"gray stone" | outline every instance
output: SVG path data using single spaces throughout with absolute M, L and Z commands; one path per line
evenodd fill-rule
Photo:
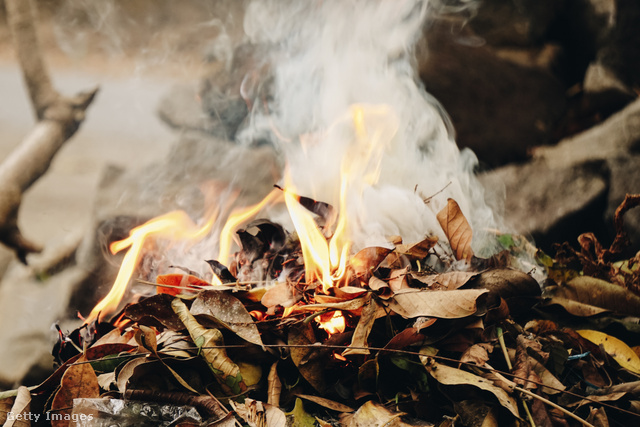
M 481 182 L 489 189 L 504 188 L 505 196 L 504 203 L 505 221 L 507 225 L 520 234 L 533 236 L 536 245 L 549 250 L 551 243 L 567 241 L 574 242 L 579 234 L 588 231 L 599 232 L 602 228 L 602 214 L 605 210 L 608 184 L 608 171 L 603 162 L 588 162 L 580 164 L 573 164 L 563 168 L 558 167 L 552 168 L 543 160 L 520 165 L 509 165 L 480 175 Z

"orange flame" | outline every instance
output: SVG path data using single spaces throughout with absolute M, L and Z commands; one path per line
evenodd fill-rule
M 329 336 L 338 333 L 343 333 L 346 327 L 346 322 L 345 318 L 340 310 L 335 310 L 329 319 L 323 319 L 324 316 L 316 317 L 316 321 L 319 323 L 319 327 L 325 330 Z
M 299 204 L 290 192 L 285 192 L 285 202 L 300 240 L 305 266 L 305 276 L 308 284 L 318 279 L 322 284 L 324 294 L 333 286 L 339 286 L 348 280 L 345 276 L 348 257 L 351 246 L 348 235 L 347 203 L 350 197 L 360 197 L 366 187 L 376 184 L 379 178 L 381 163 L 387 144 L 391 141 L 397 130 L 397 123 L 392 121 L 390 125 L 385 126 L 378 124 L 385 119 L 387 124 L 394 117 L 386 106 L 377 107 L 354 105 L 351 109 L 351 118 L 354 130 L 354 138 L 341 164 L 339 207 L 339 214 L 333 235 L 328 242 L 316 224 L 311 214 Z M 285 179 L 288 190 L 294 191 L 294 186 L 288 169 L 285 174 Z
M 100 314 L 112 313 L 117 309 L 124 295 L 130 279 L 138 263 L 142 249 L 148 237 L 160 237 L 175 240 L 185 240 L 198 241 L 208 234 L 214 224 L 216 216 L 212 216 L 205 224 L 199 227 L 194 223 L 184 211 L 173 211 L 149 221 L 142 225 L 131 230 L 129 236 L 122 240 L 114 242 L 110 245 L 110 251 L 115 254 L 127 248 L 130 248 L 125 255 L 120 269 L 115 281 L 109 293 L 93 309 L 84 323 L 89 323 L 97 319 Z

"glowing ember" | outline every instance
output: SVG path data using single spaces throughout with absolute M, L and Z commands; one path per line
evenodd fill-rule
M 324 318 L 327 316 L 320 316 L 316 318 L 320 328 L 325 330 L 329 336 L 338 333 L 344 332 L 346 325 L 346 321 L 341 311 L 337 310 L 332 313 L 329 313 L 330 317 Z
M 174 211 L 151 220 L 144 224 L 131 230 L 128 238 L 110 244 L 110 251 L 115 254 L 127 248 L 130 248 L 125 255 L 120 269 L 115 281 L 109 293 L 95 306 L 84 323 L 89 323 L 97 319 L 100 314 L 112 313 L 117 309 L 124 295 L 130 279 L 138 263 L 145 241 L 150 237 L 158 237 L 170 239 L 173 241 L 182 240 L 198 241 L 209 233 L 216 219 L 215 215 L 208 219 L 206 223 L 199 227 L 194 223 L 184 211 Z

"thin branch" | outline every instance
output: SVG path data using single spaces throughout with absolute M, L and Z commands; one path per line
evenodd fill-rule
M 585 426 L 590 427 L 596 427 L 591 424 L 577 416 L 571 412 L 551 401 L 545 398 L 535 394 L 521 387 L 515 386 L 514 390 L 518 391 L 531 397 L 537 399 L 550 406 L 560 411 L 566 415 L 574 419 L 579 422 Z
M 41 247 L 23 236 L 17 224 L 18 212 L 24 192 L 47 171 L 55 155 L 62 146 L 77 130 L 85 117 L 85 112 L 97 93 L 97 88 L 71 97 L 63 97 L 53 87 L 40 48 L 36 28 L 36 14 L 33 0 L 5 0 L 7 19 L 24 78 L 38 122 L 24 140 L 0 165 L 0 242 L 14 250 L 21 261 L 25 263 L 27 254 L 40 251 Z

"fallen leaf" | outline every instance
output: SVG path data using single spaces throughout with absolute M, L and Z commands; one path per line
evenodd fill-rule
M 422 283 L 432 290 L 454 290 L 459 288 L 466 284 L 471 279 L 479 274 L 474 272 L 455 271 L 442 273 L 437 274 L 427 273 L 411 272 L 411 278 Z
M 408 272 L 411 267 L 407 267 L 402 269 L 395 269 L 390 272 L 388 281 L 390 289 L 395 293 L 403 289 L 408 289 L 409 285 L 407 279 Z
M 77 360 L 76 364 L 68 367 L 61 380 L 60 384 L 60 388 L 53 398 L 51 409 L 52 414 L 60 415 L 61 419 L 52 420 L 52 427 L 66 427 L 69 423 L 68 419 L 64 420 L 65 416 L 70 416 L 73 405 L 73 400 L 77 398 L 95 398 L 99 397 L 99 386 L 97 377 L 93 369 L 89 363 L 82 363 L 87 361 L 86 357 L 82 356 Z
M 275 406 L 279 406 L 281 393 L 282 389 L 282 384 L 279 377 L 277 370 L 278 360 L 272 364 L 267 378 L 268 384 L 268 388 L 267 392 L 268 398 L 268 403 Z
M 124 394 L 126 390 L 128 382 L 133 375 L 136 368 L 141 365 L 149 362 L 150 360 L 145 356 L 144 356 L 128 361 L 117 374 L 116 385 L 120 393 Z
M 518 418 L 519 416 L 516 400 L 510 396 L 501 388 L 496 386 L 486 379 L 469 372 L 447 366 L 436 362 L 431 358 L 425 357 L 421 357 L 422 361 L 430 375 L 438 382 L 445 385 L 468 385 L 476 387 L 489 392 L 495 396 L 500 404 Z
M 366 297 L 366 302 L 363 307 L 362 313 L 360 317 L 357 325 L 353 334 L 352 340 L 349 348 L 343 351 L 342 355 L 344 356 L 356 354 L 370 354 L 369 350 L 364 347 L 368 347 L 368 337 L 373 327 L 373 325 L 376 319 L 376 315 L 378 308 L 378 303 L 370 295 Z
M 146 350 L 154 354 L 158 353 L 157 352 L 157 346 L 156 331 L 149 327 L 142 325 L 137 325 L 136 332 L 134 337 L 136 341 L 140 346 L 140 352 Z
M 279 283 L 267 290 L 262 297 L 261 302 L 265 307 L 270 308 L 280 306 L 287 308 L 292 306 L 299 300 L 299 296 L 296 293 L 294 287 L 285 282 L 286 283 Z
M 473 256 L 473 252 L 471 248 L 472 236 L 473 232 L 469 224 L 456 201 L 449 198 L 446 206 L 437 214 L 437 218 L 445 234 L 449 241 L 450 245 L 457 260 L 465 260 L 470 261 Z
M 436 245 L 438 241 L 438 237 L 427 237 L 419 242 L 412 244 L 400 244 L 396 245 L 396 252 L 408 257 L 413 261 L 418 260 L 422 260 L 428 256 L 431 249 Z
M 316 422 L 315 418 L 307 413 L 304 409 L 304 406 L 301 399 L 297 398 L 295 402 L 294 409 L 290 412 L 286 413 L 287 416 L 291 416 L 292 418 L 291 422 L 287 424 L 291 427 L 314 427 Z
M 171 304 L 173 297 L 166 294 L 159 294 L 144 299 L 135 304 L 128 305 L 124 310 L 125 316 L 139 324 L 144 324 L 148 326 L 156 326 L 160 325 L 175 331 L 181 330 L 184 326 L 172 309 Z
M 368 247 L 361 250 L 352 257 L 349 261 L 349 265 L 354 273 L 355 277 L 366 283 L 372 275 L 374 271 L 378 266 L 387 256 L 392 250 L 392 249 L 381 247 Z
M 210 315 L 223 322 L 229 329 L 248 342 L 261 346 L 263 345 L 257 326 L 254 324 L 253 319 L 242 302 L 227 292 L 221 291 L 204 291 L 199 293 L 197 297 L 193 302 L 190 311 L 192 315 L 206 314 Z
M 243 404 L 232 401 L 229 402 L 235 412 L 251 427 L 284 427 L 287 425 L 285 413 L 275 406 L 248 398 L 246 398 Z
M 200 353 L 206 362 L 224 391 L 229 395 L 239 395 L 248 388 L 244 382 L 238 366 L 228 357 L 224 345 L 222 333 L 217 329 L 207 329 L 201 326 L 189 311 L 185 304 L 179 299 L 175 299 L 172 303 L 172 307 L 188 331 L 195 345 L 201 350 Z
M 640 296 L 635 295 L 629 290 L 622 287 L 596 278 L 585 276 L 580 276 L 573 279 L 568 283 L 560 286 L 549 288 L 547 290 L 553 298 L 564 298 L 614 312 L 623 315 L 636 316 L 640 313 Z
M 344 413 L 347 412 L 354 412 L 354 409 L 346 405 L 321 397 L 312 395 L 300 394 L 296 394 L 297 397 L 310 401 L 324 407 L 325 408 Z
M 489 292 L 486 290 L 474 290 L 434 291 L 409 289 L 405 289 L 395 293 L 392 298 L 387 301 L 388 307 L 398 314 L 406 318 L 413 318 L 421 316 L 443 318 L 461 318 L 473 315 L 479 311 L 477 301 L 484 294 Z
M 486 343 L 479 343 L 471 346 L 464 352 L 460 358 L 460 363 L 473 363 L 479 366 L 484 366 L 489 359 L 490 358 L 489 354 L 493 352 L 493 345 Z
M 290 328 L 288 336 L 288 344 L 294 346 L 301 346 L 299 347 L 292 347 L 290 350 L 291 359 L 303 377 L 318 391 L 322 393 L 326 389 L 325 378 L 325 363 L 318 358 L 310 357 L 320 349 L 313 346 L 316 341 L 314 330 L 310 324 L 306 324 L 298 327 Z
M 409 425 L 400 419 L 406 413 L 400 412 L 394 412 L 387 409 L 383 406 L 372 401 L 368 401 L 358 409 L 355 413 L 349 414 L 342 414 L 340 417 L 340 425 L 347 427 L 404 427 Z
M 610 355 L 621 367 L 637 374 L 640 374 L 640 357 L 626 344 L 622 341 L 614 337 L 598 331 L 588 330 L 576 330 L 577 333 L 584 338 L 599 346 L 601 345 L 604 349 L 606 353 Z
M 28 421 L 32 418 L 30 410 L 31 404 L 31 393 L 26 387 L 22 386 L 18 388 L 17 395 L 10 409 L 11 419 L 6 419 L 2 427 L 28 427 L 32 424 Z M 5 416 L 5 414 L 1 414 L 0 417 Z

